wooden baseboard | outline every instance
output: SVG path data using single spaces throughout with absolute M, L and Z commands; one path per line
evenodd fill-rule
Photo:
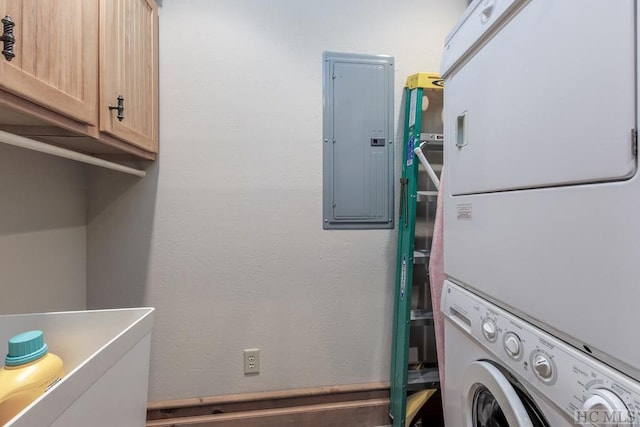
M 389 425 L 389 383 L 371 383 L 365 384 L 313 388 L 185 399 L 157 402 L 150 402 L 148 406 L 147 427 L 177 427 L 181 426 L 200 427 L 290 427 L 324 426 L 349 427 L 365 427 Z

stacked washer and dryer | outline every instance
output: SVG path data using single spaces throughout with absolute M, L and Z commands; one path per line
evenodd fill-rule
M 637 173 L 638 73 L 638 6 L 636 0 L 474 0 L 446 40 L 442 74 L 445 80 L 444 257 L 446 278 L 441 307 L 445 315 L 445 357 L 444 394 L 446 427 L 607 425 L 612 426 L 640 426 L 640 339 L 636 331 L 640 323 L 640 179 Z

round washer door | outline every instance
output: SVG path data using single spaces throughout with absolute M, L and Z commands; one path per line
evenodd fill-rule
M 518 394 L 510 382 L 497 367 L 488 362 L 476 361 L 468 367 L 463 378 L 463 386 L 462 407 L 465 423 L 464 427 L 535 427 L 526 408 Z

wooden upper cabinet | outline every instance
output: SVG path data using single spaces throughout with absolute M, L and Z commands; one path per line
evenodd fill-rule
M 98 57 L 96 48 L 98 41 L 98 0 L 0 0 L 0 19 L 10 17 L 14 23 L 13 34 L 15 41 L 13 48 L 14 57 L 10 60 L 0 55 L 0 87 L 5 90 L 76 120 L 92 125 L 97 125 L 97 81 Z M 8 44 L 4 42 L 4 51 L 8 48 Z
M 155 159 L 158 148 L 158 12 L 155 0 L 0 0 L 0 17 L 6 25 L 1 24 L 0 57 L 0 130 L 35 139 L 99 157 Z M 118 111 L 119 97 L 122 108 Z
M 155 154 L 158 150 L 158 20 L 156 3 L 152 0 L 100 0 L 100 98 L 99 102 L 100 130 Z M 121 97 L 123 109 L 120 120 L 118 116 L 118 97 Z

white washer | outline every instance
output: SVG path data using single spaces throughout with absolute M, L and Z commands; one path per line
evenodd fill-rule
M 611 427 L 640 426 L 637 415 L 640 410 L 640 385 L 636 382 L 548 334 L 461 287 L 446 281 L 443 289 L 442 308 L 445 315 L 445 381 L 443 387 L 445 407 L 445 424 L 449 427 L 564 427 L 579 425 L 606 425 Z
M 640 323 L 640 178 L 638 171 L 638 45 L 638 5 L 636 0 L 475 0 L 446 41 L 442 72 L 445 83 L 444 251 L 445 275 L 454 281 L 630 376 L 640 381 L 640 340 L 624 337 Z

